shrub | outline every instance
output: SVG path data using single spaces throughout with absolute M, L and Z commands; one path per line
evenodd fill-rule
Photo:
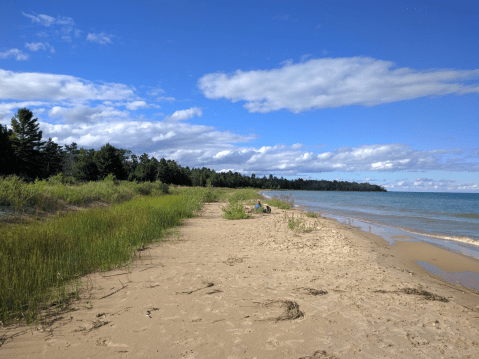
M 235 219 L 245 219 L 252 218 L 252 216 L 246 213 L 245 214 L 244 206 L 239 202 L 233 202 L 222 208 L 222 209 L 224 213 L 223 218 L 228 219 L 234 220 Z

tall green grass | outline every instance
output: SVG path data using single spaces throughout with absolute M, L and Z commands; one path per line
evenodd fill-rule
M 279 198 L 275 196 L 265 201 L 268 205 L 272 206 L 277 207 L 280 209 L 289 209 L 293 207 L 294 205 L 294 198 L 293 200 L 291 193 L 288 197 L 282 194 Z
M 6 324 L 18 321 L 32 322 L 40 320 L 46 309 L 51 308 L 51 303 L 65 303 L 69 297 L 78 295 L 78 290 L 82 285 L 80 277 L 89 273 L 128 266 L 136 255 L 137 249 L 149 243 L 161 241 L 164 237 L 167 229 L 179 225 L 182 219 L 193 217 L 201 208 L 205 198 L 209 196 L 206 189 L 191 188 L 187 189 L 175 189 L 176 194 L 160 196 L 140 197 L 121 204 L 62 215 L 57 215 L 45 222 L 32 222 L 27 225 L 7 226 L 0 228 L 0 321 Z
M 65 180 L 61 173 L 46 180 L 37 180 L 33 183 L 27 183 L 23 181 L 15 175 L 4 178 L 0 177 L 0 204 L 10 206 L 17 210 L 22 210 L 28 207 L 33 207 L 45 211 L 56 211 L 68 204 L 73 205 L 85 205 L 97 201 L 103 201 L 111 204 L 127 201 L 137 196 L 154 194 L 158 195 L 168 193 L 168 186 L 158 181 L 153 183 L 149 182 L 140 183 L 124 181 L 116 181 L 114 177 L 110 176 L 102 181 L 92 182 L 81 184 L 72 184 Z

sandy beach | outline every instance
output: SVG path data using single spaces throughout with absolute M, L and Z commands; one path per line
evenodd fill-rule
M 199 217 L 186 220 L 179 236 L 172 236 L 170 242 L 149 246 L 133 264 L 130 272 L 119 270 L 91 275 L 83 279 L 90 284 L 81 294 L 81 300 L 74 302 L 71 311 L 51 318 L 49 325 L 0 328 L 0 358 L 9 358 L 243 358 L 479 358 L 479 292 L 446 282 L 424 270 L 415 261 L 427 261 L 446 271 L 470 271 L 479 273 L 478 261 L 422 243 L 399 242 L 390 247 L 382 238 L 327 218 L 307 218 L 309 224 L 316 222 L 314 231 L 297 234 L 289 229 L 285 220 L 285 211 L 274 208 L 271 214 L 253 214 L 254 219 L 228 220 L 222 218 L 221 203 L 206 203 Z M 287 214 L 298 216 L 301 211 L 292 209 Z

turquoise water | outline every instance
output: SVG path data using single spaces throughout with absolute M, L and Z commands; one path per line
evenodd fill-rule
M 397 240 L 424 241 L 454 252 L 464 254 L 479 259 L 479 194 L 459 193 L 401 192 L 336 192 L 314 191 L 268 191 L 263 193 L 265 197 L 287 195 L 291 195 L 296 206 L 336 219 L 340 222 L 350 224 L 361 229 L 381 236 L 391 244 Z M 396 239 L 395 236 L 409 236 L 409 239 Z

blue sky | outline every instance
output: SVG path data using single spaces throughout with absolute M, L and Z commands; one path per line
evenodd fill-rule
M 88 1 L 76 2 L 3 0 L 0 22 L 0 123 L 8 125 L 18 108 L 29 107 L 38 119 L 45 138 L 51 137 L 60 144 L 75 142 L 86 148 L 99 148 L 108 142 L 114 146 L 178 161 L 182 166 L 201 167 L 251 174 L 295 178 L 358 181 L 381 185 L 392 191 L 479 192 L 479 48 L 477 44 L 479 5 L 472 1 L 329 1 Z

